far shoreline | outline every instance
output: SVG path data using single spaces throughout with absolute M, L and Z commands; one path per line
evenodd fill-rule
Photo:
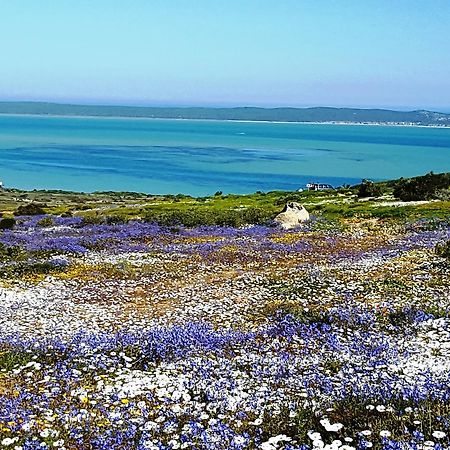
M 114 116 L 110 115 L 106 116 L 96 115 L 82 115 L 50 114 L 32 114 L 10 113 L 0 113 L 0 117 L 28 117 L 51 118 L 89 119 L 108 119 L 115 120 L 119 119 L 130 120 L 146 120 L 177 121 L 206 122 L 224 122 L 247 123 L 285 124 L 318 125 L 356 126 L 396 127 L 415 128 L 449 129 L 450 125 L 422 125 L 411 123 L 379 122 L 353 122 L 331 121 L 322 122 L 314 121 L 281 121 L 259 120 L 229 119 L 181 118 L 136 117 L 132 116 Z

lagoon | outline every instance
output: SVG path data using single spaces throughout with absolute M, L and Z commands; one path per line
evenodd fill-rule
M 5 116 L 0 116 L 0 178 L 6 186 L 24 189 L 59 189 L 79 191 L 134 191 L 158 194 L 171 194 L 210 195 L 219 190 L 225 193 L 246 193 L 279 189 L 296 190 L 312 180 L 336 185 L 357 183 L 363 178 L 379 180 L 419 175 L 430 171 L 439 172 L 450 171 L 450 128 L 252 122 L 108 118 L 25 116 Z

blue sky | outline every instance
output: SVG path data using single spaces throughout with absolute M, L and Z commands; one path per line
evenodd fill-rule
M 0 2 L 0 100 L 40 100 L 91 103 L 166 105 L 354 106 L 375 106 L 407 108 L 426 107 L 450 111 L 450 0 L 127 0 L 7 0 Z

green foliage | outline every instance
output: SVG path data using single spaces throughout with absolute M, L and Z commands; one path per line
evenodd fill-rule
M 47 205 L 38 203 L 30 203 L 26 205 L 22 205 L 18 207 L 14 214 L 17 216 L 37 215 L 41 215 L 45 214 L 45 210 L 43 209 L 48 206 Z
M 450 202 L 443 200 L 421 205 L 414 205 L 395 207 L 381 204 L 376 200 L 358 201 L 355 197 L 358 192 L 359 186 L 332 191 L 275 191 L 241 195 L 229 194 L 214 195 L 196 198 L 182 195 L 168 195 L 160 196 L 123 192 L 105 192 L 89 194 L 58 191 L 31 191 L 21 194 L 23 191 L 9 190 L 0 192 L 0 210 L 11 215 L 16 209 L 16 213 L 25 214 L 45 211 L 49 214 L 68 216 L 72 214 L 80 214 L 84 219 L 84 224 L 114 224 L 136 219 L 143 219 L 174 227 L 182 225 L 190 227 L 202 225 L 214 225 L 243 226 L 249 224 L 267 224 L 279 213 L 287 202 L 294 201 L 302 204 L 314 216 L 320 220 L 331 221 L 345 226 L 346 218 L 375 218 L 401 221 L 422 218 L 449 218 Z M 374 184 L 385 194 L 390 194 L 398 181 Z M 446 189 L 437 191 L 436 197 L 441 198 Z M 30 205 L 34 209 L 37 204 L 42 210 L 29 211 Z
M 83 216 L 83 225 L 96 225 L 103 224 L 105 221 L 105 217 L 99 214 L 94 214 L 96 215 L 91 214 L 89 215 Z
M 6 348 L 0 348 L 0 370 L 7 372 L 19 367 L 23 366 L 32 361 L 33 353 L 24 352 L 24 351 L 13 350 Z
M 357 194 L 359 198 L 375 197 L 379 197 L 382 193 L 381 187 L 377 184 L 376 184 L 372 181 L 371 180 L 363 179 L 360 185 L 359 186 L 358 192 Z
M 41 275 L 46 275 L 63 272 L 67 270 L 67 266 L 56 265 L 46 262 L 20 261 L 21 262 L 0 267 L 0 278 L 9 279 L 19 277 Z
M 372 217 L 382 219 L 404 219 L 408 217 L 408 212 L 407 208 L 395 207 L 376 207 L 371 209 L 370 216 Z
M 104 218 L 104 222 L 109 225 L 114 225 L 123 224 L 127 222 L 127 218 L 125 216 L 121 215 L 110 215 L 112 216 L 107 216 Z
M 4 218 L 0 220 L 0 230 L 13 229 L 16 223 L 15 219 L 13 218 Z
M 183 225 L 187 227 L 193 227 L 207 225 L 213 225 L 239 227 L 249 224 L 264 224 L 269 222 L 273 217 L 272 213 L 264 209 L 251 207 L 252 208 L 232 209 L 195 208 L 187 209 L 175 209 L 162 211 L 160 210 L 148 210 L 144 217 L 147 222 L 155 222 L 167 226 L 172 226 Z
M 402 178 L 395 183 L 393 192 L 395 197 L 403 201 L 412 201 L 429 200 L 437 197 L 441 191 L 447 190 L 450 186 L 450 173 L 435 174 L 432 172 L 426 175 L 407 179 Z
M 334 375 L 338 373 L 342 369 L 343 365 L 343 361 L 337 359 L 332 357 L 330 357 L 325 360 L 323 364 L 325 370 Z
M 450 263 L 450 240 L 446 242 L 445 243 L 437 244 L 435 248 L 436 254 L 437 254 L 442 257 L 447 259 Z
M 40 227 L 49 227 L 54 225 L 54 221 L 51 217 L 47 216 L 49 217 L 45 217 L 38 221 L 37 224 Z
M 11 261 L 17 261 L 22 260 L 25 258 L 26 254 L 24 250 L 17 246 L 7 246 L 1 243 L 0 244 L 0 262 Z

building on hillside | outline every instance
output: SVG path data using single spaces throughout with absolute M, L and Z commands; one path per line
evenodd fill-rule
M 317 191 L 328 190 L 332 190 L 334 189 L 332 185 L 323 183 L 318 183 L 312 182 L 314 183 L 309 183 L 305 186 L 311 191 Z

